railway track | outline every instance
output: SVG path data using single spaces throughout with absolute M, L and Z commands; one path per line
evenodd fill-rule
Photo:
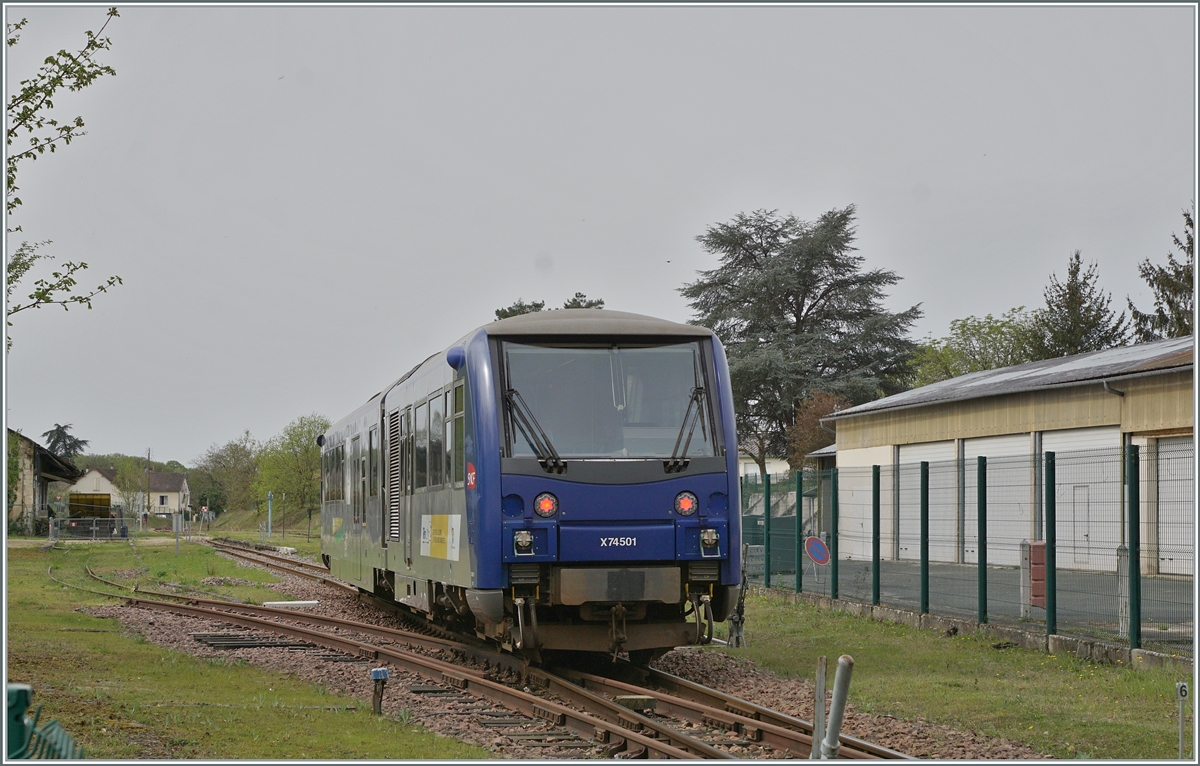
M 663 672 L 622 662 L 606 666 L 604 676 L 567 668 L 534 668 L 518 657 L 496 651 L 479 643 L 278 608 L 144 591 L 133 595 L 103 594 L 124 598 L 132 606 L 222 621 L 244 629 L 265 631 L 342 653 L 351 658 L 392 662 L 435 683 L 422 691 L 443 698 L 482 699 L 519 712 L 523 726 L 536 719 L 552 725 L 541 746 L 581 747 L 588 741 L 609 756 L 672 758 L 736 758 L 729 748 L 740 747 L 739 753 L 759 751 L 768 757 L 807 757 L 812 748 L 812 724 Z M 291 559 L 218 544 L 217 548 L 233 556 L 329 584 L 338 583 L 316 571 L 299 570 Z M 907 758 L 904 754 L 842 734 L 840 757 L 850 759 Z M 498 670 L 518 679 L 530 691 L 518 691 L 488 676 Z M 518 725 L 513 717 L 490 717 L 497 730 Z M 442 652 L 456 661 L 448 663 L 419 652 Z M 171 604 L 139 596 L 171 597 L 187 603 Z M 88 575 L 112 587 L 123 587 L 88 570 Z M 518 732 L 526 746 L 534 745 L 529 732 Z M 358 589 L 337 584 L 361 597 Z M 371 639 L 362 642 L 349 634 Z M 309 570 L 324 570 L 310 563 Z

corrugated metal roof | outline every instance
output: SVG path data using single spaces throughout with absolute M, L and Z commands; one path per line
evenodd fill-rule
M 1190 368 L 1193 364 L 1194 336 L 1172 339 L 1116 348 L 968 374 L 915 389 L 841 411 L 828 418 L 833 420 L 892 409 L 980 398 L 1090 382 L 1097 383 L 1122 377 L 1132 377 Z

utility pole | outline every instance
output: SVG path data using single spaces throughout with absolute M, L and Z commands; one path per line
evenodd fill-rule
M 142 511 L 144 514 L 148 514 L 149 502 L 149 481 L 150 461 L 151 451 L 148 447 L 144 477 L 145 481 L 144 484 L 145 488 L 143 502 L 143 507 Z

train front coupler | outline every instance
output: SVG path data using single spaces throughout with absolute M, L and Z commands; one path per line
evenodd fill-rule
M 695 614 L 696 623 L 696 631 L 694 644 L 701 645 L 709 644 L 712 640 L 714 628 L 714 617 L 710 594 L 694 591 L 688 594 L 691 607 L 690 612 Z
M 624 604 L 618 603 L 610 609 L 610 625 L 609 630 L 610 648 L 614 663 L 627 640 L 626 611 Z

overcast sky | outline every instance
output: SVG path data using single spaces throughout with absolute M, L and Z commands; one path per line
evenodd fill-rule
M 1080 248 L 1121 310 L 1127 294 L 1145 310 L 1151 297 L 1136 271 L 1142 258 L 1163 263 L 1196 192 L 1196 23 L 1194 7 L 122 7 L 107 30 L 114 47 L 99 57 L 118 73 L 55 99 L 59 117 L 84 116 L 88 136 L 19 170 L 22 205 L 8 222 L 25 230 L 6 242 L 53 240 L 52 255 L 89 263 L 83 287 L 120 274 L 125 284 L 96 299 L 92 311 L 47 308 L 14 316 L 14 347 L 6 359 L 6 420 L 35 439 L 55 423 L 71 423 L 93 452 L 122 452 L 187 463 L 246 429 L 265 440 L 298 416 L 318 411 L 336 421 L 426 356 L 450 344 L 518 298 L 558 305 L 579 290 L 609 307 L 685 321 L 693 315 L 676 289 L 717 262 L 693 239 L 708 226 L 761 207 L 813 220 L 834 207 L 858 206 L 858 248 L 868 267 L 894 270 L 902 279 L 887 300 L 891 310 L 923 305 L 914 337 L 945 335 L 951 319 L 1041 304 L 1044 284 Z M 100 29 L 106 7 L 7 6 L 6 21 L 30 20 L 17 46 L 6 49 L 8 93 L 51 52 L 80 47 L 85 29 Z

